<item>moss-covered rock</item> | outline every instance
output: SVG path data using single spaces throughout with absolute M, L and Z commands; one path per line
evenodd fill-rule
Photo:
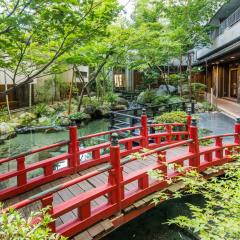
M 10 135 L 15 132 L 15 128 L 9 124 L 5 122 L 1 122 L 3 123 L 0 123 L 0 135 L 6 135 L 4 136 Z
M 37 118 L 37 117 L 34 113 L 26 112 L 22 114 L 19 116 L 19 118 L 18 122 L 22 125 L 29 125 L 33 120 Z

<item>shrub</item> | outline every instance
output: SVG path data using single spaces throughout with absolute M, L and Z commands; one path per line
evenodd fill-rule
M 170 112 L 162 114 L 162 115 L 155 118 L 156 123 L 186 123 L 187 119 L 187 114 L 185 112 L 181 111 L 172 111 L 174 112 Z
M 142 104 L 149 103 L 153 103 L 156 97 L 156 94 L 154 90 L 149 90 L 149 89 L 141 93 L 140 94 L 138 97 L 137 102 Z
M 2 122 L 6 122 L 10 120 L 7 109 L 6 107 L 1 107 L 0 105 L 0 124 Z
M 115 105 L 117 103 L 118 99 L 118 95 L 112 92 L 110 92 L 106 93 L 106 94 L 103 99 L 105 100 L 103 101 L 110 103 L 111 105 Z
M 34 115 L 35 113 L 37 117 L 41 117 L 42 116 L 47 115 L 47 105 L 45 103 L 42 103 L 38 104 L 34 107 L 33 111 Z
M 3 240 L 15 239 L 18 240 L 22 239 L 25 240 L 35 240 L 39 239 L 44 240 L 65 240 L 66 238 L 51 232 L 49 228 L 48 229 L 48 224 L 54 220 L 47 214 L 47 208 L 35 213 L 31 213 L 29 218 L 25 219 L 20 212 L 19 212 L 11 208 L 8 212 L 4 212 L 1 203 L 0 205 L 0 239 Z M 42 220 L 35 224 L 33 224 L 34 218 L 40 217 L 41 215 Z
M 159 96 L 155 96 L 155 98 L 154 98 L 152 103 L 155 105 L 167 104 L 171 98 L 171 96 L 169 95 L 163 95 Z
M 206 101 L 205 101 L 201 103 L 204 111 L 214 111 L 217 109 L 214 105 L 210 105 L 212 104 Z
M 75 120 L 81 120 L 86 119 L 87 115 L 86 113 L 82 112 L 77 112 L 72 114 L 71 113 L 68 117 L 70 118 L 68 119 Z
M 86 97 L 86 95 L 83 99 L 83 106 L 92 106 L 98 108 L 102 105 L 100 101 L 95 97 Z

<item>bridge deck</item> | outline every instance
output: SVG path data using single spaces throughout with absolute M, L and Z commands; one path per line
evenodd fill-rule
M 106 184 L 108 180 L 108 174 L 109 173 L 105 172 L 80 183 L 72 186 L 68 188 L 62 190 L 58 192 L 53 195 L 53 206 L 64 202 L 82 193 L 90 190 L 100 186 Z M 10 206 L 14 204 L 30 197 L 40 192 L 63 183 L 97 169 L 103 166 L 105 164 L 102 164 L 63 178 L 48 183 L 38 187 L 30 191 L 12 198 L 5 200 L 4 203 L 5 207 Z M 149 156 L 145 159 L 136 161 L 125 164 L 123 170 L 124 178 L 135 171 L 145 168 L 152 165 L 156 162 L 156 156 Z M 60 218 L 56 219 L 56 227 L 77 218 L 77 209 L 61 216 Z M 26 217 L 29 216 L 30 212 L 39 210 L 41 206 L 41 202 L 36 202 L 33 204 L 28 205 L 20 210 L 25 218 Z M 171 158 L 185 152 L 187 147 L 181 147 L 173 149 L 167 150 L 167 159 Z M 107 199 L 104 195 L 92 201 L 91 204 L 93 208 L 97 207 L 107 202 Z M 137 181 L 129 184 L 125 187 L 125 192 L 127 193 L 137 188 Z M 155 179 L 150 179 L 150 183 L 152 183 Z M 75 239 L 81 239 L 80 237 Z

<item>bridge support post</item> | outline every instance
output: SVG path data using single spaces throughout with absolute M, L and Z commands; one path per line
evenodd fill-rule
M 148 119 L 146 113 L 146 109 L 143 109 L 141 117 L 141 135 L 143 138 L 143 140 L 141 142 L 141 146 L 144 148 L 148 147 L 148 128 L 147 123 L 148 125 Z
M 49 208 L 47 212 L 52 218 L 53 212 L 53 196 L 51 195 L 49 196 L 48 196 L 44 198 L 41 200 L 42 204 L 42 208 L 50 207 Z M 51 222 L 48 226 L 50 228 L 53 233 L 57 231 L 56 230 L 55 221 Z
M 187 131 L 190 132 L 190 128 L 192 121 L 191 111 L 188 111 L 187 120 Z
M 166 156 L 167 152 L 165 151 L 158 151 L 157 154 L 157 161 L 158 163 L 161 167 L 161 169 L 163 173 L 165 178 L 167 178 L 167 163 Z
M 190 153 L 194 153 L 195 155 L 194 157 L 190 159 L 190 166 L 196 168 L 198 168 L 200 165 L 200 153 L 199 155 L 200 150 L 199 148 L 198 131 L 197 123 L 196 119 L 192 119 L 192 123 L 190 127 L 190 139 L 193 139 L 193 141 L 189 146 L 189 151 Z
M 239 135 L 236 135 L 234 141 L 236 144 L 240 144 L 240 118 L 237 118 L 237 120 L 235 124 L 235 133 Z
M 195 112 L 195 102 L 191 102 L 191 113 L 194 114 Z
M 77 126 L 75 125 L 69 127 L 69 136 L 70 140 L 68 152 L 71 154 L 69 165 L 76 170 L 78 169 L 76 168 L 80 165 L 79 154 L 79 142 L 77 138 L 78 138 Z
M 120 147 L 118 141 L 118 134 L 114 133 L 113 132 L 111 140 L 110 153 L 110 160 L 112 165 L 112 169 L 109 172 L 109 178 L 108 180 L 109 184 L 114 185 L 116 186 L 116 190 L 115 190 L 109 194 L 109 203 L 112 204 L 117 203 L 118 207 L 118 211 L 121 212 L 121 202 L 124 197 L 124 188 L 121 184 L 121 183 L 123 180 L 123 173 L 122 175 L 123 167 L 121 166 L 120 159 Z
M 115 124 L 115 116 L 113 112 L 110 112 L 110 129 L 113 129 Z
M 167 135 L 166 138 L 167 142 L 171 142 L 172 140 L 172 126 L 171 125 L 167 125 L 166 128 Z
M 222 150 L 223 144 L 223 139 L 219 137 L 217 137 L 216 140 L 216 147 L 219 147 L 220 149 L 216 151 L 216 158 L 221 159 L 223 158 L 223 148 Z
M 182 102 L 182 111 L 186 112 L 186 102 Z
M 24 173 L 20 175 L 17 178 L 17 185 L 20 186 L 25 185 L 27 182 L 27 177 L 26 173 Z M 25 170 L 25 157 L 21 157 L 17 159 L 17 171 Z

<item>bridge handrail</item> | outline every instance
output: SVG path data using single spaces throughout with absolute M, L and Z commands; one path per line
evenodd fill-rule
M 0 160 L 0 164 L 5 163 L 12 160 L 34 154 L 51 149 L 61 146 L 64 146 L 69 144 L 71 142 L 68 140 L 63 140 L 65 141 L 61 141 L 47 146 L 45 146 L 29 151 L 25 152 L 20 154 L 5 158 L 1 159 Z
M 136 126 L 134 127 L 121 128 L 121 129 L 107 131 L 93 134 L 87 135 L 88 136 L 79 137 L 78 140 L 85 140 L 91 138 L 102 136 L 106 135 L 110 135 L 114 133 L 117 133 L 122 132 L 135 130 L 140 129 L 143 127 L 141 126 Z
M 139 117 L 127 114 L 121 113 L 118 111 L 119 112 L 111 111 L 110 114 L 112 114 L 125 117 L 127 118 L 131 118 L 139 120 L 142 118 L 140 117 Z M 131 111 L 133 110 L 128 110 Z
M 215 135 L 213 137 L 212 135 L 199 138 L 199 141 L 202 141 L 212 139 L 220 138 L 231 137 L 237 136 L 240 134 L 236 133 L 230 133 L 228 134 Z
M 148 127 L 155 127 L 153 128 L 157 127 L 172 126 L 187 126 L 187 123 L 161 123 L 157 124 L 159 123 L 156 123 L 148 125 Z
M 107 164 L 107 165 L 91 172 L 79 177 L 73 179 L 63 184 L 58 185 L 54 187 L 52 187 L 46 190 L 34 195 L 27 199 L 19 202 L 8 207 L 2 210 L 5 212 L 9 210 L 10 208 L 19 209 L 27 205 L 31 204 L 44 198 L 49 196 L 50 195 L 62 190 L 66 188 L 81 182 L 105 172 L 111 169 L 112 167 L 112 165 L 111 164 Z
M 152 105 L 142 104 L 145 108 L 150 108 L 148 109 L 155 108 L 156 108 L 168 106 L 183 104 L 188 104 L 192 102 L 189 101 L 183 101 L 179 102 L 166 104 L 166 103 L 156 105 Z M 135 108 L 134 108 L 122 110 L 116 111 L 119 113 L 131 111 L 138 110 L 142 110 L 143 107 L 137 107 Z M 112 112 L 116 113 L 115 111 Z

